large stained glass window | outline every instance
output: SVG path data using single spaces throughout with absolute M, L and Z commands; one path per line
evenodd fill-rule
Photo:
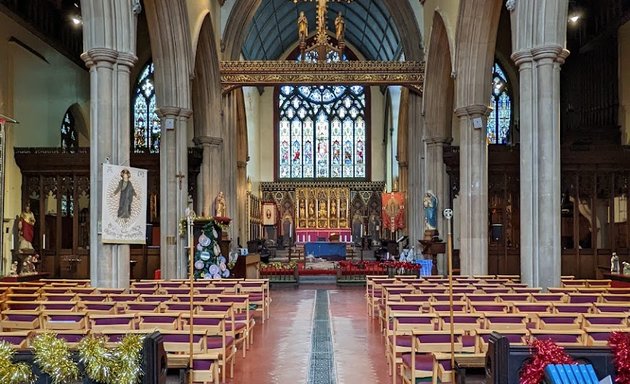
M 133 145 L 133 151 L 136 153 L 159 153 L 161 124 L 156 109 L 156 100 L 154 84 L 154 64 L 150 61 L 142 70 L 139 77 L 132 96 L 133 114 L 133 135 L 132 139 Z
M 366 150 L 368 146 L 367 123 L 365 114 L 366 106 L 366 89 L 362 86 L 323 85 L 301 86 L 284 85 L 279 88 L 278 97 L 278 147 L 279 179 L 367 178 Z M 310 52 L 305 61 L 317 61 L 316 52 Z M 339 55 L 329 54 L 328 61 L 339 61 Z
M 487 139 L 489 144 L 508 144 L 510 135 L 510 130 L 512 115 L 512 100 L 510 94 L 509 83 L 505 71 L 496 61 L 492 69 L 493 73 L 492 80 L 493 78 L 492 91 L 490 101 L 490 105 L 493 109 L 488 118 L 487 125 Z
M 75 126 L 75 120 L 70 110 L 67 110 L 63 118 L 61 126 L 61 146 L 63 151 L 71 152 L 75 152 L 78 147 L 78 135 Z

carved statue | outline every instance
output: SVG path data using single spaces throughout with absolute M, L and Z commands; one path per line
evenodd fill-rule
M 215 216 L 218 217 L 226 217 L 226 213 L 227 213 L 225 197 L 223 192 L 219 192 L 219 193 L 215 199 Z
M 16 276 L 18 275 L 17 271 L 18 267 L 18 262 L 16 261 L 14 261 L 11 266 L 10 275 L 11 276 Z
M 327 218 L 327 205 L 325 201 L 320 201 L 319 206 L 318 218 Z
M 335 217 L 337 215 L 336 206 L 336 202 L 334 201 L 332 201 L 330 207 L 330 213 L 331 217 Z
M 425 230 L 430 230 L 432 231 L 437 229 L 437 219 L 438 201 L 436 197 L 430 189 L 425 195 L 423 199 L 424 212 L 425 216 Z
M 304 43 L 306 40 L 308 36 L 308 20 L 305 15 L 303 10 L 302 12 L 301 10 L 298 20 L 298 38 L 300 43 Z
M 34 249 L 32 244 L 34 237 L 34 227 L 36 220 L 34 215 L 30 208 L 30 203 L 27 202 L 22 213 L 21 212 L 19 223 L 18 221 L 19 239 L 19 249 L 22 250 L 23 249 L 30 250 Z
M 299 216 L 300 218 L 304 218 L 306 216 L 305 214 L 305 210 L 304 201 L 300 201 L 299 206 Z
M 341 42 L 344 41 L 345 29 L 345 22 L 343 18 L 342 12 L 339 12 L 338 15 L 335 20 L 336 37 L 337 41 Z
M 311 200 L 309 203 L 308 207 L 308 211 L 309 217 L 314 217 L 315 215 L 315 211 L 314 202 Z

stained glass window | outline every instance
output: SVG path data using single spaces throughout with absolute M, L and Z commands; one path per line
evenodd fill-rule
M 159 153 L 161 124 L 156 109 L 156 98 L 154 84 L 154 64 L 150 61 L 142 70 L 139 77 L 132 96 L 133 114 L 133 135 L 132 139 L 133 145 L 133 151 L 136 153 Z
M 279 178 L 284 179 L 366 178 L 367 124 L 365 115 L 366 103 L 366 88 L 359 85 L 348 86 L 336 85 L 284 85 L 279 88 L 278 97 L 278 146 Z M 306 54 L 305 61 L 317 61 L 317 53 L 312 51 Z M 327 61 L 340 61 L 339 53 L 330 52 Z
M 61 144 L 62 150 L 69 152 L 75 152 L 78 147 L 78 135 L 75 126 L 75 120 L 70 110 L 67 110 L 63 118 L 61 126 Z
M 493 109 L 488 118 L 487 125 L 487 139 L 489 144 L 508 144 L 509 140 L 512 114 L 512 100 L 509 92 L 510 92 L 508 80 L 504 70 L 496 61 L 492 69 L 493 75 L 492 93 L 490 100 L 490 105 Z

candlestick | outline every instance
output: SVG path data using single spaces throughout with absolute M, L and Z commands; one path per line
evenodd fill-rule
M 47 235 L 43 234 L 42 245 L 42 249 L 45 250 L 46 248 L 46 236 Z

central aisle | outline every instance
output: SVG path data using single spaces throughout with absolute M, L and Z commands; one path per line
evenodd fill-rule
M 378 322 L 368 319 L 363 287 L 345 287 L 310 285 L 302 285 L 299 289 L 287 288 L 272 288 L 271 319 L 262 324 L 257 320 L 253 344 L 245 360 L 240 357 L 236 361 L 235 378 L 228 383 L 290 384 L 351 384 L 356 383 L 371 384 L 391 382 L 384 355 L 383 342 L 378 330 Z

